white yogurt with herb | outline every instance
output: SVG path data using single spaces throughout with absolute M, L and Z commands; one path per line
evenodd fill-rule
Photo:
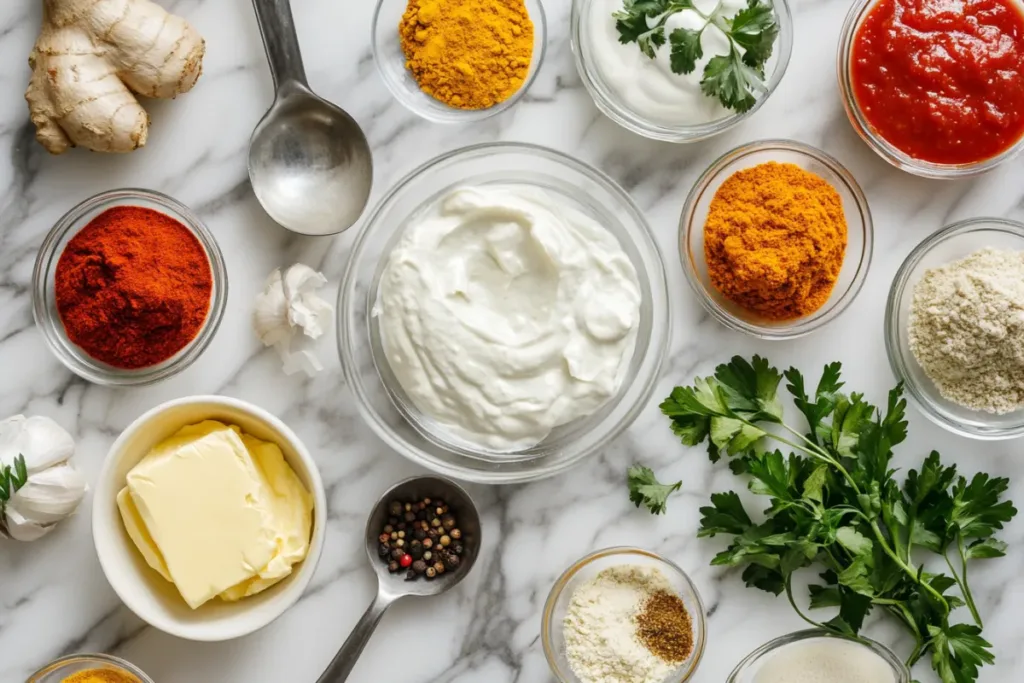
M 654 60 L 644 54 L 636 43 L 622 44 L 613 14 L 623 9 L 623 0 L 592 0 L 583 26 L 589 46 L 587 56 L 595 65 L 604 84 L 625 107 L 647 122 L 666 126 L 697 125 L 722 119 L 732 114 L 717 98 L 705 95 L 701 90 L 700 82 L 707 62 L 714 56 L 729 54 L 731 45 L 727 36 L 714 24 L 706 26 L 701 35 L 702 58 L 697 61 L 696 68 L 689 74 L 673 73 L 670 60 L 671 46 L 668 42 L 657 50 Z M 665 27 L 666 38 L 677 28 L 699 30 L 707 24 L 704 17 L 716 12 L 728 18 L 746 6 L 745 0 L 693 0 L 696 10 L 688 9 L 670 16 Z
M 832 637 L 821 637 L 796 642 L 783 646 L 768 656 L 752 678 L 752 683 L 898 683 L 890 664 L 869 648 L 859 643 Z
M 458 188 L 408 225 L 383 270 L 376 310 L 385 358 L 402 388 L 417 408 L 459 439 L 498 453 L 516 451 L 536 445 L 557 427 L 595 412 L 618 391 L 632 358 L 640 315 L 641 294 L 635 268 L 615 237 L 594 219 L 559 202 L 552 194 L 537 188 L 512 185 Z

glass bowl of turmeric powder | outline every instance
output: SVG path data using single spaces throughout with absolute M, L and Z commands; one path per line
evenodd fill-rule
M 425 119 L 439 123 L 463 123 L 485 119 L 509 109 L 526 93 L 538 72 L 544 59 L 547 34 L 546 18 L 541 0 L 378 0 L 373 18 L 371 43 L 374 60 L 383 80 L 396 99 L 407 108 Z
M 134 665 L 117 657 L 103 654 L 76 654 L 63 657 L 49 664 L 33 674 L 28 678 L 27 683 L 153 683 L 152 679 Z
M 854 177 L 833 157 L 809 145 L 789 140 L 764 140 L 737 147 L 714 162 L 696 182 L 685 202 L 679 229 L 680 258 L 689 283 L 707 311 L 725 326 L 765 339 L 788 339 L 805 335 L 833 320 L 845 310 L 861 290 L 872 258 L 873 224 L 866 197 Z

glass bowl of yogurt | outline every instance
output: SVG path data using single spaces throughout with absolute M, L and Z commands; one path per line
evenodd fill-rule
M 769 0 L 774 11 L 778 32 L 760 86 L 754 87 L 755 103 L 743 112 L 722 106 L 718 98 L 703 94 L 701 85 L 705 67 L 716 55 L 730 55 L 730 42 L 719 26 L 747 6 L 746 0 L 695 0 L 693 7 L 671 15 L 664 25 L 665 44 L 656 49 L 654 59 L 643 53 L 637 43 L 622 44 L 613 14 L 624 9 L 624 0 L 573 0 L 571 19 L 571 42 L 578 72 L 598 108 L 608 117 L 625 128 L 645 137 L 672 142 L 693 142 L 721 133 L 754 114 L 775 90 L 786 72 L 793 45 L 793 19 L 787 0 Z M 689 74 L 674 73 L 672 66 L 671 34 L 679 29 L 700 32 L 699 41 L 703 53 Z M 657 23 L 654 17 L 647 20 L 649 26 Z
M 407 458 L 448 476 L 486 483 L 522 482 L 557 474 L 597 451 L 631 424 L 651 395 L 666 351 L 670 327 L 667 284 L 661 255 L 641 211 L 621 188 L 600 172 L 559 152 L 527 144 L 494 143 L 468 147 L 435 158 L 403 178 L 379 202 L 356 239 L 339 293 L 339 349 L 346 380 L 367 423 L 391 446 Z
M 896 655 L 883 645 L 865 638 L 854 639 L 821 629 L 810 629 L 785 635 L 769 642 L 756 650 L 744 659 L 727 679 L 727 683 L 816 683 L 821 680 L 834 683 L 910 683 L 910 671 Z

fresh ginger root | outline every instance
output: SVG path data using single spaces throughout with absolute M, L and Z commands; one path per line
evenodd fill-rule
M 191 89 L 201 73 L 205 42 L 195 29 L 185 21 L 148 0 L 44 0 L 42 29 L 28 61 L 33 72 L 26 94 L 38 141 L 50 152 L 57 155 L 76 145 L 103 152 L 129 152 L 144 145 L 148 137 L 149 116 L 132 93 L 157 98 L 172 98 Z

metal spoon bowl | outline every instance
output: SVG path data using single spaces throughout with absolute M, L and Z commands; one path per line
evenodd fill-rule
M 364 132 L 347 112 L 314 94 L 308 86 L 288 0 L 253 0 L 276 91 L 275 101 L 256 127 L 250 140 L 248 170 L 254 194 L 270 216 L 285 228 L 305 235 L 324 235 L 338 233 L 354 225 L 366 206 L 372 184 L 372 156 Z
M 397 600 L 407 596 L 431 596 L 443 593 L 456 586 L 470 571 L 479 553 L 481 538 L 481 524 L 476 506 L 466 491 L 450 480 L 432 476 L 407 479 L 391 487 L 378 500 L 368 519 L 365 531 L 365 547 L 368 558 L 378 577 L 378 594 L 359 621 L 340 650 L 319 679 L 317 683 L 340 683 L 346 680 L 387 608 Z M 458 567 L 430 580 L 423 577 L 407 581 L 404 571 L 392 574 L 377 553 L 380 533 L 388 516 L 387 505 L 393 500 L 416 500 L 424 497 L 443 499 L 457 519 L 465 550 Z

